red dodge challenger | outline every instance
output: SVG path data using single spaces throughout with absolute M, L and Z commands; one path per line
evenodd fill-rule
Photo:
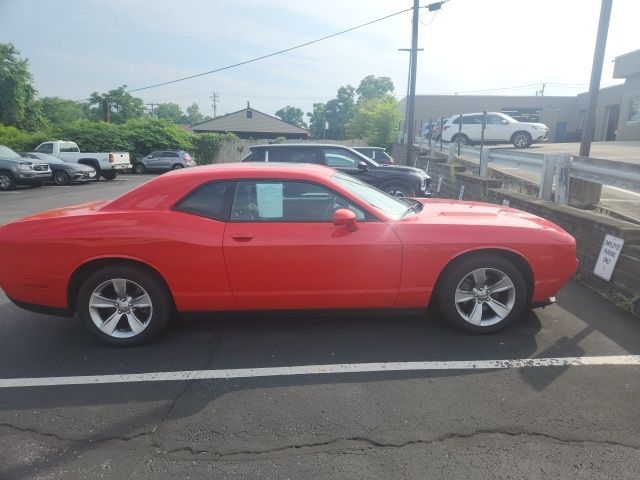
M 502 328 L 521 315 L 526 308 L 547 304 L 576 270 L 575 239 L 553 223 L 518 210 L 490 204 L 445 200 L 396 198 L 336 170 L 314 165 L 239 163 L 194 168 L 165 174 L 115 199 L 48 211 L 0 227 L 0 286 L 14 303 L 26 309 L 61 315 L 77 315 L 88 328 L 105 341 L 122 346 L 140 344 L 156 336 L 176 313 L 251 310 L 395 308 L 400 309 L 425 309 L 433 301 L 453 327 L 472 333 L 488 333 Z

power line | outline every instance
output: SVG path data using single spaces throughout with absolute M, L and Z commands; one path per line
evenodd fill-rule
M 128 90 L 129 93 L 145 90 L 171 84 L 219 72 L 265 59 L 320 42 L 352 31 L 398 15 L 406 12 L 412 10 L 412 8 L 408 8 L 403 10 L 384 16 L 350 28 L 310 41 L 284 49 L 264 55 L 230 65 L 201 73 L 188 76 L 139 88 Z

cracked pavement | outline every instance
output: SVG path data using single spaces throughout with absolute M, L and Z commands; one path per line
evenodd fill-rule
M 640 366 L 555 366 L 531 369 L 365 373 L 0 389 L 0 479 L 212 479 L 349 478 L 464 479 L 637 478 L 640 471 Z M 0 291 L 0 378 L 105 374 L 345 363 L 536 358 L 593 355 L 640 354 L 640 320 L 619 312 L 583 286 L 571 283 L 560 292 L 557 305 L 532 312 L 503 333 L 475 338 L 452 331 L 432 312 L 427 318 L 408 315 L 297 316 L 273 314 L 202 319 L 175 323 L 155 343 L 139 348 L 115 349 L 98 342 L 75 321 L 26 312 L 12 305 Z M 46 202 L 76 203 L 89 200 L 91 190 L 83 188 Z M 142 179 L 132 178 L 99 187 L 109 195 L 134 186 Z M 11 205 L 28 213 L 45 201 L 36 196 L 16 202 L 12 196 Z M 25 195 L 51 195 L 51 188 Z

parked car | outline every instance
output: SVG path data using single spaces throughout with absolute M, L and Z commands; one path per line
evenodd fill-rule
M 36 147 L 35 152 L 53 155 L 67 162 L 87 165 L 93 167 L 97 173 L 98 177 L 101 176 L 107 180 L 112 180 L 116 178 L 117 174 L 131 168 L 129 157 L 129 153 L 123 152 L 81 152 L 76 142 L 56 140 L 42 143 Z
M 17 185 L 28 185 L 32 187 L 37 187 L 42 186 L 43 182 L 52 178 L 52 173 L 50 167 L 45 163 L 41 162 L 37 162 L 24 158 L 10 148 L 0 145 L 0 191 L 5 191 L 13 189 Z
M 394 159 L 388 154 L 384 148 L 380 147 L 354 147 L 354 151 L 355 150 L 361 153 L 380 164 L 386 165 L 387 164 L 395 164 Z
M 437 304 L 447 320 L 458 329 L 476 334 L 497 331 L 520 317 L 527 307 L 547 304 L 577 269 L 575 239 L 555 224 L 525 212 L 493 204 L 393 197 L 355 178 L 321 165 L 234 163 L 207 166 L 163 174 L 116 199 L 49 211 L 0 227 L 0 287 L 15 304 L 28 310 L 77 316 L 98 337 L 116 346 L 136 345 L 152 339 L 168 324 L 174 312 L 372 308 L 425 309 L 431 303 Z
M 141 174 L 146 172 L 176 170 L 182 168 L 195 166 L 196 162 L 191 157 L 188 152 L 180 150 L 173 150 L 169 151 L 155 151 L 133 164 L 133 172 Z
M 93 181 L 97 181 L 98 177 L 94 168 L 87 165 L 66 162 L 60 158 L 47 154 L 35 152 L 20 152 L 21 157 L 38 160 L 42 163 L 48 164 L 52 172 L 52 178 L 54 183 L 61 186 L 65 186 L 75 182 L 82 183 Z
M 308 163 L 326 165 L 353 176 L 394 196 L 417 197 L 430 196 L 430 177 L 421 169 L 406 166 L 394 165 L 383 165 L 352 149 L 341 145 L 321 144 L 270 144 L 250 147 L 250 153 L 241 161 L 246 162 L 269 162 Z
M 520 122 L 505 114 L 497 112 L 488 112 L 484 138 L 486 143 L 511 143 L 517 148 L 528 148 L 532 143 L 546 141 L 549 137 L 549 130 L 546 125 L 539 123 Z M 481 140 L 483 117 L 483 113 L 462 114 L 462 130 L 459 134 L 460 115 L 452 116 L 443 127 L 442 137 L 445 142 L 458 142 L 462 144 L 472 144 Z

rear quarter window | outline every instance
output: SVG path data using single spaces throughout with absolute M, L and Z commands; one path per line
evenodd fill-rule
M 229 219 L 230 208 L 233 197 L 233 182 L 213 182 L 202 185 L 192 192 L 175 206 L 174 210 L 199 216 L 215 220 L 226 221 Z

